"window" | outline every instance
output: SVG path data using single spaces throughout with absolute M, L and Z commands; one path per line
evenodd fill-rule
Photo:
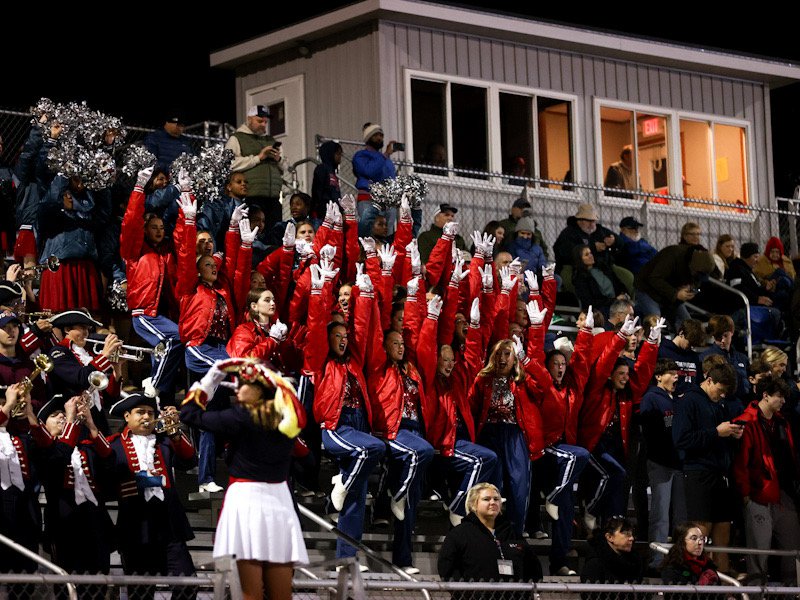
M 499 90 L 493 85 L 474 85 L 463 81 L 436 81 L 411 76 L 410 80 L 412 145 L 414 161 L 417 165 L 452 165 L 456 168 L 485 172 L 500 172 L 510 176 L 499 181 L 521 186 L 525 177 L 572 181 L 573 174 L 572 112 L 574 100 L 541 96 L 528 90 Z M 484 174 L 451 173 L 422 166 L 416 166 L 416 172 L 447 176 L 487 178 Z M 555 189 L 563 186 L 551 184 Z

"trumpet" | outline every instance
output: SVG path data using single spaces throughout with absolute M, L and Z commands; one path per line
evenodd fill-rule
M 50 255 L 47 259 L 45 263 L 38 264 L 32 267 L 25 268 L 20 278 L 22 280 L 32 280 L 39 276 L 45 269 L 51 272 L 57 271 L 60 267 L 60 261 L 58 257 L 54 255 Z
M 50 310 L 42 310 L 44 311 L 32 312 L 22 312 L 16 313 L 17 315 L 23 323 L 28 323 L 42 319 L 48 319 L 53 316 L 53 312 Z
M 161 411 L 155 424 L 154 433 L 159 434 L 163 433 L 169 436 L 174 436 L 180 429 L 179 413 L 175 410 L 166 409 Z
M 53 370 L 54 364 L 51 358 L 47 355 L 43 354 L 39 354 L 33 360 L 35 367 L 30 374 L 23 378 L 20 382 L 22 389 L 20 395 L 20 399 L 11 411 L 10 415 L 13 419 L 24 415 L 26 408 L 27 401 L 22 398 L 32 390 L 34 383 L 34 379 L 42 372 L 48 373 Z
M 91 397 L 95 391 L 102 391 L 106 389 L 109 383 L 108 377 L 102 371 L 94 371 L 89 374 L 88 379 L 89 387 L 80 394 L 78 402 L 78 409 L 82 408 L 91 403 Z M 78 415 L 75 420 L 76 425 L 82 423 L 85 419 L 80 415 Z
M 157 360 L 160 360 L 166 356 L 167 352 L 165 343 L 161 342 L 153 348 L 128 345 L 124 344 L 109 357 L 110 362 L 116 362 L 122 359 L 136 362 L 140 362 L 144 360 L 146 355 L 150 355 Z M 87 338 L 87 343 L 92 344 L 92 351 L 96 354 L 102 351 L 102 348 L 105 342 L 106 335 L 102 334 L 92 334 Z

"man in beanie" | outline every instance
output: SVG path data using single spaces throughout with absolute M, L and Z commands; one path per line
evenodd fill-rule
M 642 267 L 635 277 L 636 297 L 636 313 L 640 315 L 664 315 L 677 331 L 683 321 L 690 318 L 685 302 L 690 301 L 699 293 L 700 286 L 715 268 L 715 264 L 712 255 L 701 245 L 676 244 L 667 247 L 658 252 L 654 258 Z
M 265 105 L 256 105 L 248 108 L 246 120 L 226 142 L 225 147 L 235 153 L 231 169 L 235 172 L 245 172 L 248 187 L 247 194 L 248 203 L 257 205 L 264 211 L 267 228 L 282 220 L 282 208 L 279 200 L 283 182 L 282 176 L 283 171 L 281 151 L 274 138 L 267 134 L 267 124 L 271 116 Z
M 372 198 L 370 192 L 370 184 L 396 178 L 396 169 L 390 157 L 395 151 L 395 140 L 391 141 L 383 152 L 384 140 L 384 133 L 382 128 L 379 124 L 366 122 L 362 130 L 362 136 L 365 146 L 354 154 L 352 160 L 352 170 L 357 179 L 356 184 L 358 191 L 359 236 L 366 237 L 371 236 L 372 223 L 380 212 L 372 203 Z
M 529 216 L 524 216 L 517 221 L 514 231 L 515 236 L 511 242 L 505 246 L 514 258 L 518 258 L 522 261 L 525 270 L 530 270 L 539 276 L 547 263 L 543 250 L 536 240 L 534 232 L 536 228 L 534 220 Z

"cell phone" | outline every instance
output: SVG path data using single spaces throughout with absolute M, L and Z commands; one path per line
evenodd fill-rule
M 700 293 L 700 288 L 692 287 L 693 288 L 689 288 L 689 292 L 696 294 Z
M 405 144 L 401 142 L 394 142 L 393 147 L 394 151 L 405 151 Z
M 746 426 L 747 422 L 748 421 L 740 420 L 732 420 L 731 423 L 735 425 L 744 426 Z
M 272 144 L 273 149 L 278 149 L 281 147 L 282 143 L 281 141 L 277 141 Z

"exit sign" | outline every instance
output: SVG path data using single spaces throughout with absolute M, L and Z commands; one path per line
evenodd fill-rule
M 656 117 L 645 120 L 642 123 L 642 130 L 644 136 L 652 136 L 660 134 L 660 125 L 661 119 Z

